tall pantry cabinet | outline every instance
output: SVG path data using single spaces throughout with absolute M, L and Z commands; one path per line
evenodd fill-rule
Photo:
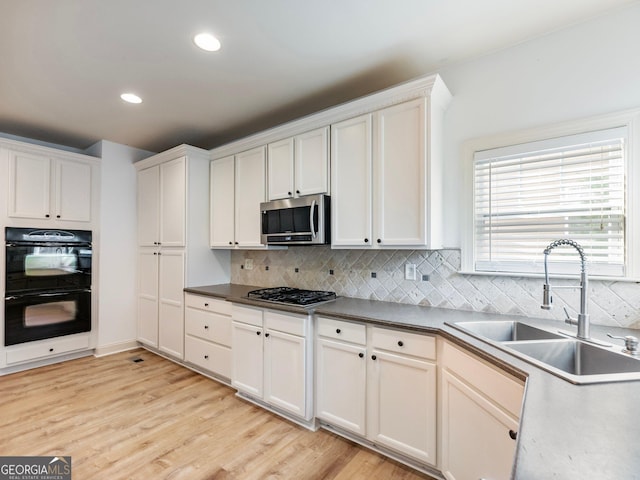
M 201 200 L 209 195 L 209 155 L 207 151 L 184 145 L 172 149 L 136 163 L 137 177 L 137 213 L 138 217 L 137 340 L 145 346 L 180 360 L 184 358 L 184 299 L 183 291 L 185 287 L 207 284 L 224 283 L 229 281 L 229 253 L 224 251 L 212 251 L 209 247 L 208 225 L 209 219 L 208 202 Z

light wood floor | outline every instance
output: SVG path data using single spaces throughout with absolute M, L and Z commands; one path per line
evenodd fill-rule
M 428 479 L 428 477 L 323 430 L 311 432 L 235 397 L 233 390 L 144 350 L 138 350 L 99 358 L 89 357 L 0 377 L 0 455 L 47 455 L 72 456 L 73 479 L 90 479 L 189 479 Z M 132 363 L 133 356 L 143 357 L 144 362 Z

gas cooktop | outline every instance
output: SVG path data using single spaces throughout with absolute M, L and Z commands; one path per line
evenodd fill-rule
M 255 290 L 248 292 L 247 297 L 251 299 L 283 304 L 303 306 L 311 306 L 333 300 L 336 298 L 335 292 L 323 291 L 307 290 L 289 287 L 275 287 Z

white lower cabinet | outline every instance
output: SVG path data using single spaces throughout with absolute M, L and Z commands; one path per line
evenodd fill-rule
M 430 465 L 436 465 L 436 390 L 435 337 L 411 333 L 405 331 L 374 327 L 322 317 L 318 317 L 316 393 L 317 403 L 316 414 L 319 419 L 326 423 L 365 438 L 377 445 Z
M 449 480 L 473 480 L 484 479 L 501 480 L 510 478 L 514 458 L 521 405 L 524 391 L 523 382 L 490 366 L 481 360 L 446 342 L 443 342 L 441 380 L 441 418 L 442 430 L 441 435 L 442 453 L 441 466 L 444 476 Z
M 189 293 L 185 293 L 185 361 L 197 366 L 216 375 L 227 379 L 231 379 L 231 303 L 222 300 Z
M 313 376 L 312 368 L 311 321 L 310 316 L 276 311 L 237 304 L 232 305 L 232 385 L 239 391 L 277 410 L 306 421 L 311 420 L 313 415 L 311 380 Z

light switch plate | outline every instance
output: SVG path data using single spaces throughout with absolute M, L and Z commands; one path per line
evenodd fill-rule
M 416 280 L 416 266 L 417 265 L 408 263 L 409 264 L 405 264 L 405 272 L 404 274 L 405 280 Z

